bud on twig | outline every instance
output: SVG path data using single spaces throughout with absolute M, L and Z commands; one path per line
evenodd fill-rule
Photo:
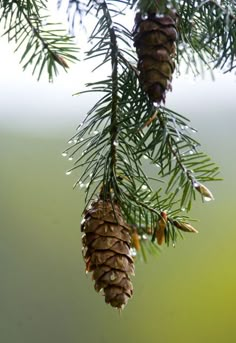
M 141 248 L 140 243 L 140 237 L 136 229 L 134 229 L 133 233 L 131 235 L 131 240 L 132 246 L 137 250 L 135 251 L 140 251 Z
M 174 226 L 178 228 L 178 229 L 183 231 L 186 232 L 194 233 L 198 233 L 198 231 L 191 225 L 187 223 L 175 221 L 173 221 Z
M 63 67 L 65 68 L 69 68 L 69 67 L 64 58 L 60 55 L 56 53 L 53 54 L 55 60 Z
M 166 212 L 161 212 L 161 218 L 158 222 L 158 228 L 156 232 L 157 243 L 160 245 L 162 245 L 165 239 L 165 231 L 167 223 L 167 216 Z
M 202 195 L 204 200 L 207 201 L 215 200 L 214 199 L 214 197 L 210 190 L 205 186 L 204 185 L 197 182 L 193 184 L 195 185 L 194 186 L 197 191 Z

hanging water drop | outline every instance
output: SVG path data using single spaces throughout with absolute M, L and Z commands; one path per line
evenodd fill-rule
M 79 131 L 81 127 L 82 127 L 84 123 L 82 121 L 81 125 L 80 123 L 76 130 Z
M 73 140 L 69 140 L 68 143 L 68 144 L 72 144 L 73 142 Z
M 73 160 L 73 157 L 69 157 L 68 160 L 71 161 Z
M 70 169 L 68 172 L 67 170 L 65 174 L 67 175 L 70 175 L 72 172 Z
M 145 155 L 143 155 L 143 158 L 147 160 L 148 158 L 149 160 L 149 157 Z
M 158 18 L 163 18 L 164 16 L 164 14 L 162 14 L 156 13 L 155 17 Z
M 160 106 L 160 103 L 156 102 L 153 102 L 153 106 L 157 108 L 161 107 Z
M 145 15 L 144 13 L 141 17 L 143 21 L 144 20 L 148 19 L 148 16 L 146 12 Z
M 191 132 L 196 133 L 198 131 L 196 129 L 192 128 L 191 127 Z
M 142 185 L 141 189 L 143 190 L 147 190 L 148 186 L 146 185 Z
M 67 152 L 63 152 L 62 155 L 64 157 L 65 157 L 69 154 Z
M 209 202 L 213 200 L 214 200 L 214 198 L 203 196 L 203 201 L 205 202 Z
M 114 140 L 113 145 L 117 147 L 119 144 L 116 140 L 115 142 Z

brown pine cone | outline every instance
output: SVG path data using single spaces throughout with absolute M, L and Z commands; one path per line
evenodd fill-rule
M 105 201 L 101 200 L 94 201 L 89 209 L 84 212 L 84 220 L 82 221 L 81 230 L 84 234 L 82 239 L 83 247 L 83 254 L 86 265 L 86 272 L 93 272 L 93 279 L 96 281 L 94 286 L 96 291 L 104 290 L 105 299 L 106 303 L 110 303 L 112 306 L 120 309 L 124 307 L 133 293 L 133 287 L 130 279 L 130 275 L 134 275 L 134 265 L 132 257 L 130 253 L 130 243 L 131 245 L 130 230 L 122 216 L 119 206 L 109 201 Z
M 176 47 L 177 34 L 176 23 L 176 16 L 173 12 L 169 11 L 169 14 L 163 15 L 158 15 L 158 13 L 148 13 L 146 17 L 142 17 L 140 11 L 136 15 L 135 21 L 134 42 L 138 57 L 138 69 L 140 72 L 140 82 L 144 90 L 148 95 L 151 101 L 159 103 L 162 101 L 165 102 L 165 95 L 166 91 L 171 90 L 172 75 L 175 68 L 174 58 Z

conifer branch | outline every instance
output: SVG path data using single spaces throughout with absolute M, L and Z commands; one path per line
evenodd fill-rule
M 72 62 L 79 61 L 75 54 L 78 52 L 78 48 L 74 44 L 72 38 L 67 35 L 66 32 L 59 28 L 58 24 L 53 24 L 48 22 L 49 16 L 44 14 L 46 10 L 46 6 L 44 2 L 40 0 L 32 2 L 26 0 L 20 1 L 13 0 L 9 1 L 2 1 L 0 4 L 0 20 L 4 21 L 4 25 L 6 30 L 4 34 L 8 36 L 8 41 L 14 41 L 17 46 L 15 50 L 16 51 L 21 48 L 25 48 L 20 62 L 23 63 L 23 69 L 26 69 L 28 66 L 33 64 L 33 68 L 32 75 L 38 70 L 38 80 L 39 80 L 44 69 L 46 69 L 48 73 L 49 81 L 53 81 L 54 76 L 58 75 L 58 70 L 57 66 L 61 66 L 65 71 L 68 67 L 68 61 Z
M 117 96 L 118 88 L 118 49 L 116 35 L 113 27 L 113 23 L 108 9 L 105 0 L 102 6 L 104 15 L 107 19 L 107 23 L 109 30 L 110 39 L 111 59 L 112 74 L 111 77 L 112 84 L 111 105 L 111 123 L 110 127 L 111 143 L 111 165 L 110 169 L 111 173 L 110 177 L 113 185 L 112 179 L 115 178 L 116 170 L 116 147 L 118 140 L 118 115 L 117 111 L 118 103 L 117 99 L 118 95 Z

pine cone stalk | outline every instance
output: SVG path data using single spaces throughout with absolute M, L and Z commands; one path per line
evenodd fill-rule
M 123 219 L 119 206 L 117 204 L 99 199 L 91 204 L 91 207 L 84 212 L 84 220 L 82 221 L 81 230 L 84 234 L 82 239 L 83 247 L 83 255 L 86 265 L 86 272 L 92 272 L 95 283 L 94 287 L 97 292 L 103 289 L 106 303 L 108 303 L 113 307 L 120 309 L 124 307 L 132 296 L 133 292 L 133 288 L 130 276 L 134 274 L 134 263 L 130 251 L 131 238 L 130 235 L 130 229 Z
M 166 14 L 158 12 L 158 0 L 157 4 L 154 8 L 150 8 L 147 13 L 143 14 L 140 12 L 137 13 L 135 19 L 134 42 L 138 57 L 138 65 L 137 67 L 140 73 L 139 77 L 142 88 L 147 94 L 149 98 L 152 102 L 160 103 L 161 101 L 165 102 L 166 91 L 171 90 L 172 75 L 175 68 L 174 58 L 176 49 L 177 31 L 177 14 L 172 10 L 167 9 Z

